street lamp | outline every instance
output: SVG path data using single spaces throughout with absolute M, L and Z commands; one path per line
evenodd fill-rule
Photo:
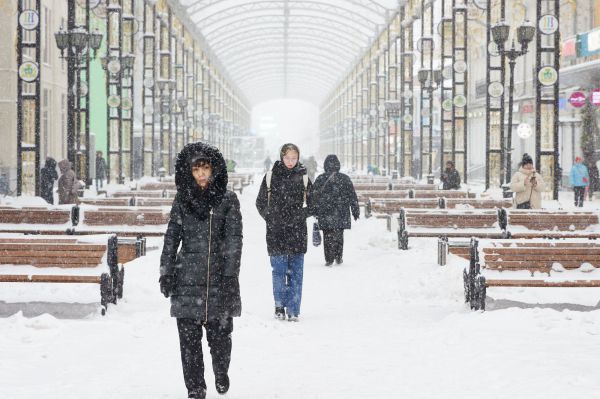
M 79 164 L 76 159 L 76 154 L 81 145 L 80 136 L 80 124 L 79 117 L 75 117 L 75 109 L 79 112 L 80 108 L 80 73 L 81 65 L 85 63 L 90 59 L 95 59 L 97 51 L 101 45 L 103 34 L 96 29 L 90 32 L 80 26 L 76 26 L 72 29 L 65 30 L 62 26 L 54 35 L 57 47 L 61 52 L 60 57 L 67 61 L 69 85 L 73 85 L 67 90 L 68 102 L 67 147 L 67 158 L 72 164 L 75 172 L 81 179 Z M 90 163 L 89 156 L 86 156 L 86 175 L 84 178 L 87 186 L 91 183 L 89 175 Z M 86 130 L 86 151 L 89 150 L 89 130 Z M 77 100 L 77 106 L 75 106 L 75 97 Z
M 505 183 L 510 182 L 511 168 L 512 125 L 513 107 L 514 73 L 517 58 L 527 53 L 529 43 L 533 40 L 536 30 L 536 26 L 526 19 L 517 29 L 517 39 L 520 45 L 520 50 L 516 50 L 513 38 L 511 49 L 506 50 L 505 44 L 509 37 L 510 27 L 503 19 L 491 27 L 492 38 L 498 48 L 498 52 L 502 59 L 502 63 L 504 63 L 504 58 L 508 58 L 510 75 L 509 86 L 508 126 L 507 141 L 504 151 L 506 151 L 505 179 Z

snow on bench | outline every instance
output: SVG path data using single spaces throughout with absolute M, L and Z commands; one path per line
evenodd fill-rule
M 531 240 L 525 241 L 509 240 L 495 241 L 491 240 L 481 241 L 472 238 L 469 250 L 469 265 L 463 272 L 465 299 L 473 310 L 485 310 L 485 301 L 488 287 L 600 287 L 600 265 L 600 243 L 581 240 L 547 241 L 541 240 Z
M 105 237 L 103 243 L 96 237 L 89 240 L 81 239 L 43 237 L 39 238 L 29 238 L 13 237 L 0 239 L 0 283 L 58 283 L 81 284 L 98 284 L 100 288 L 100 300 L 102 316 L 106 311 L 108 303 L 117 304 L 117 298 L 122 298 L 124 275 L 123 267 L 119 265 L 117 242 L 117 238 L 113 236 L 109 238 Z

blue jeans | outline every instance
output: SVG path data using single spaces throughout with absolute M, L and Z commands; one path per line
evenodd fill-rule
M 272 268 L 273 294 L 276 307 L 286 307 L 288 315 L 297 316 L 300 314 L 300 308 L 302 293 L 303 269 L 304 254 L 295 254 L 293 255 L 279 255 L 271 256 L 270 260 Z

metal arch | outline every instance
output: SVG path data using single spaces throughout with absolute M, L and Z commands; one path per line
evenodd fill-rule
M 291 28 L 295 31 L 299 32 L 303 32 L 307 31 L 312 32 L 323 32 L 342 38 L 347 38 L 344 40 L 359 45 L 370 40 L 371 37 L 367 34 L 357 30 L 353 30 L 352 32 L 346 31 L 342 32 L 338 29 L 329 27 L 329 26 L 310 21 L 302 22 L 301 26 L 295 21 Z M 274 23 L 275 26 L 268 27 L 244 29 L 236 29 L 237 25 L 230 26 L 230 32 L 218 30 L 213 32 L 220 33 L 218 37 L 222 39 L 215 41 L 212 38 L 212 33 L 205 35 L 206 39 L 211 43 L 211 47 L 217 46 L 221 43 L 253 32 L 274 31 L 283 32 L 283 28 L 281 25 L 281 21 L 265 21 L 264 24 Z M 355 40 L 348 38 L 352 33 Z
M 301 81 L 307 81 L 310 79 L 318 80 L 330 87 L 335 86 L 336 82 L 332 76 L 322 73 L 316 68 L 305 66 L 297 66 L 299 67 L 287 71 L 290 77 L 290 82 L 296 78 Z M 284 75 L 286 73 L 280 69 L 275 70 L 271 70 L 264 68 L 259 69 L 250 70 L 241 78 L 235 81 L 240 83 L 240 85 L 256 76 L 263 76 L 267 77 Z
M 214 12 L 198 19 L 194 19 L 194 16 L 199 14 L 199 12 L 192 12 L 188 14 L 193 22 L 200 26 L 209 27 L 217 22 L 233 18 L 242 14 L 252 12 L 257 12 L 275 9 L 283 11 L 285 2 L 281 0 L 259 0 L 234 5 Z M 291 10 L 299 10 L 303 11 L 308 10 L 337 16 L 363 25 L 367 28 L 371 26 L 385 23 L 385 15 L 377 14 L 380 20 L 374 20 L 363 14 L 336 5 L 310 0 L 292 0 L 287 3 Z
M 271 75 L 275 75 L 283 73 L 282 68 L 284 64 L 283 63 L 274 64 L 267 66 L 259 67 L 261 66 L 254 67 L 249 69 L 242 74 L 238 74 L 236 77 L 236 81 L 242 81 L 250 76 L 267 73 Z M 327 73 L 323 73 L 323 71 L 312 65 L 301 64 L 291 65 L 292 69 L 288 69 L 288 72 L 295 73 L 302 75 L 306 75 L 307 73 L 301 70 L 304 68 L 308 71 L 311 76 L 313 75 L 318 76 L 324 79 L 333 79 L 333 76 Z M 293 66 L 297 66 L 300 68 L 293 68 Z M 331 81 L 335 84 L 337 81 Z
M 345 0 L 346 3 L 350 3 L 354 6 L 360 7 L 369 11 L 375 14 L 385 13 L 388 9 L 380 4 L 373 0 Z M 209 0 L 205 1 L 196 1 L 182 6 L 186 7 L 186 10 L 190 15 L 197 12 L 202 9 L 207 9 L 216 5 L 223 3 L 229 0 Z M 370 8 L 369 4 L 375 6 Z
M 344 74 L 345 68 L 338 68 L 329 64 L 324 64 L 322 59 L 317 59 L 313 57 L 306 57 L 313 55 L 311 54 L 300 53 L 302 56 L 288 57 L 288 63 L 291 65 L 297 64 L 301 61 L 306 64 L 318 66 L 321 70 L 326 71 L 338 79 Z M 281 55 L 276 55 L 274 56 L 264 56 L 260 59 L 249 62 L 247 58 L 235 60 L 235 67 L 231 67 L 231 63 L 227 64 L 230 66 L 226 69 L 231 75 L 232 77 L 241 70 L 247 69 L 251 66 L 255 66 L 266 65 L 280 62 L 285 60 Z M 265 55 L 269 53 L 261 53 Z M 285 65 L 284 61 L 281 65 Z
M 269 83 L 272 87 L 281 86 L 285 83 L 285 76 L 282 74 L 278 75 L 270 76 L 262 75 L 264 76 L 259 76 L 244 83 L 246 91 L 252 86 L 256 86 L 256 84 L 265 82 Z M 331 85 L 318 79 L 313 79 L 310 81 L 302 81 L 298 80 L 295 84 L 290 84 L 289 87 L 292 88 L 304 88 L 308 90 L 315 92 L 315 89 L 321 90 L 325 94 L 331 89 Z
M 340 61 L 344 63 L 351 63 L 354 58 L 347 53 L 331 48 L 324 47 L 311 44 L 306 44 L 295 42 L 286 41 L 282 39 L 277 42 L 266 42 L 259 40 L 255 40 L 254 43 L 248 42 L 240 50 L 236 47 L 231 47 L 227 52 L 219 51 L 214 51 L 218 58 L 225 62 L 229 60 L 242 58 L 246 57 L 251 58 L 255 55 L 269 51 L 283 52 L 282 48 L 288 45 L 288 56 L 298 52 L 316 55 L 335 62 Z M 263 51 L 259 52 L 256 51 L 263 48 Z
M 355 26 L 344 22 L 323 16 L 300 14 L 295 14 L 287 17 L 291 24 L 298 20 L 299 20 L 303 23 L 315 24 L 317 20 L 337 27 L 338 28 L 344 28 L 343 32 L 351 36 L 356 36 L 358 34 L 369 39 L 373 37 L 375 31 L 371 29 L 366 31 Z M 209 30 L 203 33 L 207 39 L 216 33 L 226 29 L 233 30 L 240 25 L 247 26 L 249 25 L 248 21 L 252 21 L 251 25 L 255 26 L 264 23 L 276 23 L 281 24 L 281 20 L 285 20 L 286 16 L 278 14 L 268 14 L 270 15 L 248 16 L 250 17 L 241 18 L 229 24 L 224 24 L 212 30 Z M 317 26 L 322 26 L 322 24 L 317 24 Z
M 249 89 L 249 97 L 251 97 L 254 103 L 256 98 L 272 97 L 273 93 L 284 93 L 284 87 L 283 82 L 278 83 L 272 82 L 274 83 L 268 82 L 262 83 L 257 81 L 253 88 Z M 313 88 L 306 86 L 296 86 L 298 87 L 288 88 L 288 96 L 294 96 L 295 93 L 302 93 L 312 99 L 316 102 L 320 102 L 325 97 L 327 93 L 324 88 L 320 93 L 316 93 Z
M 218 44 L 212 44 L 211 47 L 215 52 L 219 52 L 226 51 L 236 45 L 241 45 L 261 40 L 282 39 L 282 32 L 275 32 L 270 33 L 265 31 L 266 32 L 260 34 L 247 36 L 245 40 L 234 40 L 222 41 Z M 308 42 L 312 41 L 329 45 L 336 48 L 340 48 L 353 54 L 360 51 L 361 46 L 357 45 L 352 42 L 342 43 L 335 41 L 328 40 L 322 36 L 314 35 L 314 36 L 302 34 L 295 32 L 288 33 L 288 38 L 292 40 L 296 39 L 300 39 Z M 219 44 L 223 44 L 220 47 Z

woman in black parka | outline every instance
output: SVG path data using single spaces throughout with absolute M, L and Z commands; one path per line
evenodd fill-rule
M 263 180 L 256 201 L 256 206 L 260 214 L 266 222 L 266 238 L 268 252 L 272 269 L 273 292 L 275 307 L 275 317 L 284 321 L 286 312 L 290 321 L 298 321 L 302 294 L 304 255 L 307 250 L 307 230 L 306 219 L 309 215 L 310 195 L 311 182 L 308 178 L 306 169 L 299 161 L 300 152 L 296 145 L 289 143 L 281 147 L 280 158 Z
M 177 155 L 175 180 L 177 189 L 165 238 L 160 267 L 160 291 L 171 300 L 171 316 L 177 318 L 184 378 L 189 398 L 205 398 L 206 388 L 201 340 L 204 326 L 211 354 L 217 392 L 224 394 L 229 388 L 228 372 L 231 354 L 233 322 L 232 318 L 241 315 L 241 300 L 238 280 L 242 247 L 242 220 L 239 203 L 236 194 L 226 189 L 228 180 L 225 162 L 219 150 L 208 144 L 198 142 L 189 144 Z
M 317 177 L 311 193 L 313 199 L 314 213 L 318 220 L 319 228 L 323 231 L 325 263 L 326 266 L 332 266 L 334 259 L 338 265 L 343 262 L 344 229 L 351 229 L 351 213 L 355 221 L 359 218 L 360 212 L 357 196 L 350 178 L 346 175 L 340 172 L 340 162 L 336 155 L 328 155 L 324 162 L 324 173 Z

